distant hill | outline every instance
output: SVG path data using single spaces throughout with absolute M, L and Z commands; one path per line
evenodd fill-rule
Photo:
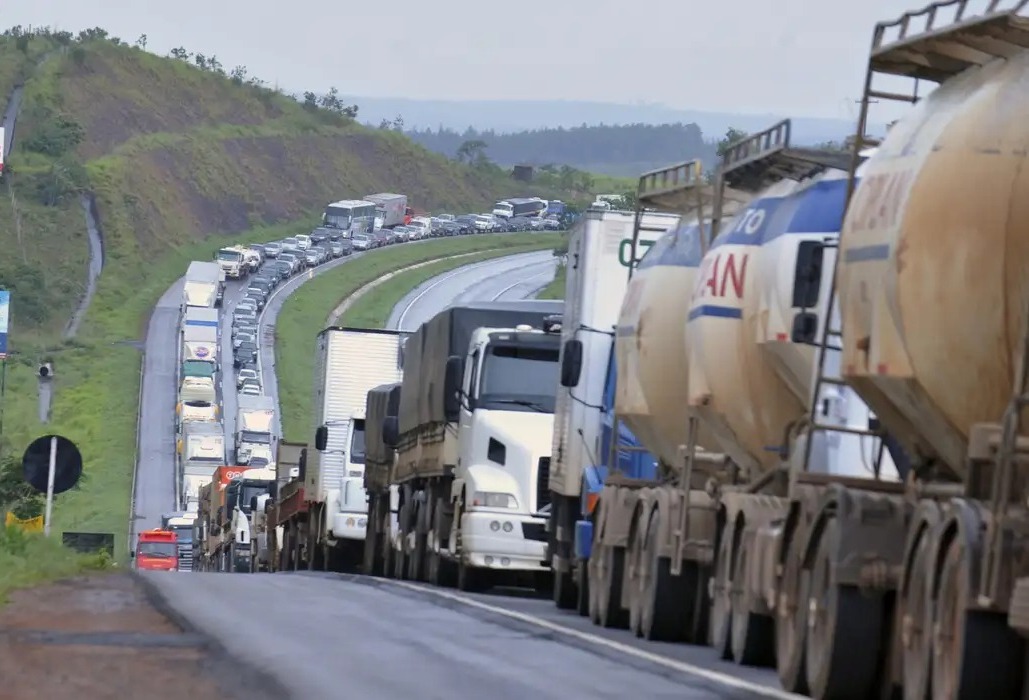
M 697 124 L 679 124 L 658 125 L 588 126 L 542 129 L 505 134 L 489 130 L 411 130 L 406 132 L 411 139 L 429 149 L 454 158 L 463 144 L 476 141 L 486 143 L 485 156 L 504 167 L 519 164 L 561 164 L 599 174 L 635 177 L 642 173 L 674 162 L 698 158 L 709 168 L 716 160 L 717 139 L 723 132 L 708 140 Z
M 781 118 L 793 118 L 795 143 L 809 144 L 841 140 L 852 133 L 855 121 L 848 119 L 814 118 L 791 114 L 741 114 L 695 110 L 682 110 L 655 104 L 625 104 L 578 101 L 459 101 L 365 97 L 355 96 L 346 99 L 359 105 L 361 122 L 377 124 L 384 119 L 392 120 L 398 115 L 402 116 L 406 129 L 447 128 L 463 132 L 467 127 L 504 133 L 543 128 L 574 127 L 583 125 L 666 124 L 696 124 L 707 139 L 715 139 L 732 126 L 750 132 L 762 130 Z M 884 125 L 872 124 L 869 131 L 876 133 L 884 132 Z

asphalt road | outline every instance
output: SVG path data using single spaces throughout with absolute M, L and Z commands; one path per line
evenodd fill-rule
M 215 637 L 233 657 L 274 675 L 297 699 L 310 700 L 365 697 L 380 700 L 492 698 L 498 700 L 565 700 L 572 698 L 718 700 L 788 696 L 761 692 L 754 686 L 684 663 L 667 661 L 653 654 L 627 653 L 600 638 L 578 637 L 541 625 L 530 616 L 516 616 L 463 595 L 448 592 L 446 597 L 376 579 L 348 580 L 333 574 L 173 575 L 147 572 L 160 594 L 200 632 Z
M 3 150 L 6 158 L 13 148 L 16 124 L 19 113 L 24 90 L 24 85 L 16 85 L 8 96 L 8 100 L 3 117 L 3 121 L 0 125 L 4 127 L 4 137 Z
M 175 444 L 174 429 L 177 389 L 175 385 L 179 315 L 179 307 L 182 297 L 183 279 L 179 279 L 162 296 L 153 310 L 147 329 L 139 419 L 138 456 L 135 480 L 133 533 L 160 526 L 161 515 L 175 509 Z
M 413 332 L 422 323 L 452 304 L 469 302 L 523 299 L 529 297 L 547 285 L 553 278 L 556 261 L 551 251 L 539 251 L 480 262 L 461 267 L 428 280 L 408 293 L 394 308 L 387 322 L 387 328 Z

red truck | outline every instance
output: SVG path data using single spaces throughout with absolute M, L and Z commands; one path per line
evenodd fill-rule
M 178 537 L 175 532 L 158 528 L 141 532 L 138 536 L 136 548 L 132 554 L 137 570 L 178 571 Z

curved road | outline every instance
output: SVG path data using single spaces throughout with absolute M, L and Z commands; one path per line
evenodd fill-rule
M 587 619 L 555 608 L 550 600 L 494 594 L 465 594 L 420 584 L 363 577 L 302 572 L 271 575 L 215 575 L 173 576 L 146 573 L 166 600 L 202 632 L 217 639 L 231 654 L 277 676 L 299 698 L 337 698 L 345 687 L 346 695 L 391 698 L 424 697 L 458 699 L 487 695 L 503 699 L 623 698 L 632 695 L 649 698 L 689 699 L 799 698 L 781 691 L 772 670 L 742 668 L 716 659 L 713 651 L 705 647 L 645 642 L 624 631 L 597 628 Z M 526 298 L 533 295 L 550 280 L 554 262 L 534 253 L 473 265 L 436 277 L 411 292 L 395 308 L 388 325 L 408 330 L 456 301 Z M 287 288 L 269 306 L 263 318 L 264 335 L 268 338 Z M 274 367 L 271 342 L 261 350 L 264 368 Z M 266 391 L 274 391 L 274 372 L 265 372 Z

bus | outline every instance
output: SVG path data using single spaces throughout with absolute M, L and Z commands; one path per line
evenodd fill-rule
M 367 233 L 373 230 L 378 206 L 373 202 L 362 200 L 342 200 L 328 204 L 323 215 L 323 226 L 343 232 L 348 239 L 352 233 Z
M 547 201 L 537 197 L 531 198 L 514 198 L 501 201 L 496 203 L 493 209 L 492 214 L 497 217 L 508 219 L 516 217 L 531 218 L 538 218 L 543 217 L 546 213 L 548 205 Z

